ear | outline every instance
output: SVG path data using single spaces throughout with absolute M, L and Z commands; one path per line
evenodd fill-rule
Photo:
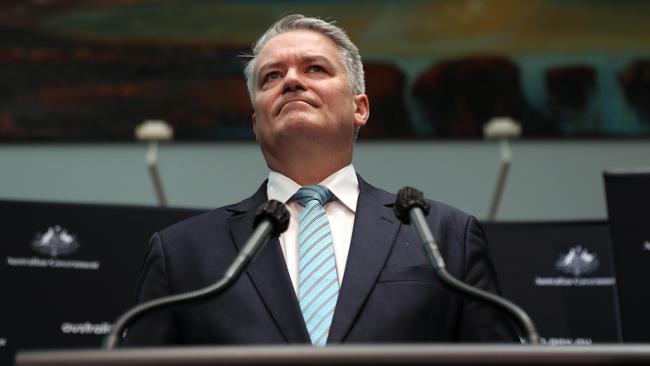
M 251 117 L 252 119 L 252 128 L 256 138 L 256 141 L 258 141 L 257 137 L 256 126 L 256 113 L 253 113 Z
M 355 109 L 355 116 L 354 123 L 356 127 L 361 127 L 365 125 L 369 117 L 369 100 L 366 94 L 359 94 L 354 97 Z

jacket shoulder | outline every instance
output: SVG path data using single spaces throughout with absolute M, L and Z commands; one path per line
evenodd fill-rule
M 230 206 L 223 206 L 225 207 L 216 208 L 200 214 L 192 216 L 177 222 L 161 230 L 160 229 L 160 234 L 164 236 L 176 235 L 185 232 L 191 232 L 197 228 L 212 225 L 218 225 L 222 222 L 225 223 L 232 214 L 232 213 L 225 208 Z
M 442 221 L 449 224 L 464 224 L 473 216 L 457 208 L 445 203 L 427 198 L 426 200 L 430 207 L 427 217 L 429 221 L 434 220 L 438 222 Z M 387 206 L 392 208 L 396 200 L 397 196 L 396 194 L 374 186 L 360 178 L 360 185 L 362 194 L 367 194 L 373 197 Z
M 246 213 L 257 208 L 257 206 L 266 200 L 266 192 L 265 194 L 266 180 L 254 194 L 238 202 L 220 207 L 188 218 L 171 225 L 160 231 L 160 235 L 168 237 L 177 237 L 180 235 L 188 235 L 195 237 L 200 234 L 204 234 L 206 230 L 222 232 L 228 232 L 228 220 L 233 217 Z

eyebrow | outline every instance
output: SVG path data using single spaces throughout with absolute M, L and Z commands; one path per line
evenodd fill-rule
M 273 63 L 268 63 L 261 66 L 257 72 L 256 75 L 257 79 L 266 69 L 270 69 L 279 67 L 283 64 L 280 62 L 271 62 Z
M 314 55 L 312 56 L 308 56 L 304 57 L 301 61 L 301 63 L 305 63 L 320 62 L 326 63 L 329 66 L 333 66 L 332 62 L 327 58 L 323 56 L 318 55 Z
M 326 64 L 330 67 L 333 67 L 333 63 L 327 58 L 323 56 L 317 55 L 309 55 L 307 56 L 301 57 L 300 64 L 308 64 L 314 62 L 321 62 Z M 256 74 L 256 78 L 260 77 L 266 69 L 271 69 L 283 66 L 282 62 L 277 61 L 275 62 L 268 63 L 261 66 Z

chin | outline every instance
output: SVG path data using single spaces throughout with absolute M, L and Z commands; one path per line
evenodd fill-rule
M 301 131 L 322 130 L 324 126 L 323 122 L 319 119 L 313 117 L 315 116 L 305 113 L 295 113 L 291 115 L 286 117 L 285 117 L 280 125 L 285 132 L 290 132 L 294 130 Z

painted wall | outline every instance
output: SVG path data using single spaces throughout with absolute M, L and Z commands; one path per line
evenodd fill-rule
M 0 142 L 130 141 L 134 127 L 145 119 L 164 119 L 174 126 L 176 141 L 252 141 L 249 99 L 241 72 L 252 42 L 282 14 L 297 12 L 337 21 L 359 47 L 365 64 L 368 92 L 373 108 L 365 137 L 398 141 L 407 138 L 482 138 L 482 127 L 491 117 L 508 115 L 522 122 L 523 136 L 536 138 L 565 137 L 576 138 L 650 136 L 650 104 L 647 94 L 650 70 L 650 1 L 586 0 L 409 0 L 313 0 L 309 1 L 209 0 L 111 0 L 93 1 L 0 1 Z

